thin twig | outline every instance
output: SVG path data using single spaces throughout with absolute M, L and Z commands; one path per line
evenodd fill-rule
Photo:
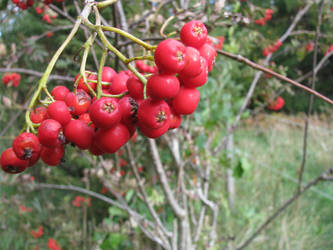
M 173 194 L 168 182 L 166 174 L 159 155 L 155 140 L 151 139 L 148 139 L 150 146 L 151 152 L 153 157 L 154 163 L 155 168 L 158 175 L 165 194 L 168 201 L 176 216 L 181 219 L 185 217 L 185 213 L 184 209 L 180 207 L 178 203 Z
M 300 192 L 301 187 L 302 183 L 304 170 L 305 168 L 307 152 L 308 137 L 309 119 L 312 112 L 313 100 L 313 95 L 310 95 L 309 98 L 308 106 L 308 110 L 306 114 L 305 123 L 304 133 L 303 138 L 303 142 L 302 159 L 301 164 L 299 168 L 298 183 L 297 192 Z M 316 70 L 317 62 L 318 46 L 318 42 L 320 33 L 320 29 L 322 20 L 322 16 L 323 8 L 325 0 L 321 0 L 316 30 L 314 49 L 313 62 L 313 69 L 311 87 L 313 89 L 315 89 L 316 77 Z
M 2 73 L 9 72 L 14 72 L 31 75 L 39 77 L 43 76 L 43 72 L 40 72 L 33 70 L 22 68 L 0 68 L 0 72 Z M 56 75 L 52 74 L 54 75 L 50 75 L 49 78 L 51 80 L 68 81 L 69 81 L 73 82 L 75 78 L 67 76 Z
M 315 96 L 333 105 L 333 100 L 332 100 L 312 89 L 298 82 L 280 74 L 273 71 L 265 67 L 253 62 L 250 60 L 240 55 L 235 55 L 231 53 L 222 50 L 218 50 L 218 53 L 243 63 L 253 68 L 261 71 L 271 75 L 281 80 L 289 83 L 297 87 L 302 89 Z
M 156 223 L 165 235 L 166 236 L 170 238 L 172 236 L 170 232 L 168 232 L 162 223 L 152 204 L 149 200 L 141 179 L 137 169 L 137 166 L 134 159 L 131 148 L 129 143 L 127 143 L 126 146 L 128 154 L 130 161 L 130 165 L 134 174 L 140 191 L 143 197 L 143 199 L 149 210 Z M 168 244 L 170 243 L 167 240 Z

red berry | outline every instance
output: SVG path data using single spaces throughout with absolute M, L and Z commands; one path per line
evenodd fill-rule
M 281 97 L 279 95 L 275 101 L 270 103 L 268 107 L 268 109 L 269 109 L 273 111 L 278 111 L 283 108 L 283 107 L 285 103 L 284 99 Z
M 37 14 L 42 14 L 43 13 L 43 9 L 39 8 L 41 7 L 36 7 L 35 10 Z
M 158 70 L 156 66 L 150 66 L 145 63 L 141 60 L 137 60 L 136 62 L 136 66 L 139 72 L 144 73 L 157 73 Z
M 62 126 L 64 126 L 71 121 L 72 117 L 70 111 L 68 107 L 64 101 L 56 101 L 52 103 L 51 103 L 48 108 L 48 114 L 50 118 L 55 120 L 59 122 Z
M 191 114 L 194 112 L 200 99 L 200 93 L 197 89 L 193 88 L 186 88 L 182 87 L 179 92 L 177 96 L 173 99 L 172 104 L 173 107 L 178 114 L 185 114 L 183 115 Z
M 8 85 L 10 81 L 11 83 L 12 79 L 12 75 L 8 73 L 6 74 L 2 77 L 2 80 L 3 84 Z
M 170 123 L 169 124 L 169 120 L 167 120 L 167 122 L 161 127 L 156 129 L 149 127 L 148 127 L 143 124 L 140 124 L 139 122 L 139 128 L 142 134 L 143 134 L 147 137 L 151 138 L 155 138 L 159 137 L 168 131 Z
M 200 52 L 196 49 L 193 47 L 187 46 L 185 51 L 186 55 L 185 65 L 184 69 L 180 72 L 181 75 L 190 77 L 194 77 L 200 74 L 202 70 L 201 68 L 201 64 L 202 64 L 200 60 L 201 60 Z
M 72 115 L 77 116 L 78 116 L 88 111 L 89 108 L 91 103 L 91 99 L 89 95 L 83 90 L 78 90 L 76 94 L 72 93 L 74 92 L 69 92 L 66 97 L 65 100 L 66 103 L 69 108 Z
M 23 132 L 14 139 L 12 145 L 13 150 L 18 158 L 22 160 L 28 160 L 29 162 L 29 166 L 31 166 L 35 164 L 38 160 L 40 155 L 41 147 L 38 137 L 31 133 L 25 132 Z
M 86 75 L 87 80 L 87 84 L 95 91 L 97 86 L 97 83 L 91 82 L 88 81 L 91 80 L 97 80 L 97 75 L 95 74 L 89 73 L 85 73 Z M 83 89 L 85 92 L 90 93 L 89 89 L 88 88 L 85 84 L 82 76 L 78 81 L 77 89 Z M 74 83 L 77 81 L 78 77 L 80 77 L 80 74 L 77 74 L 75 78 Z
M 94 102 L 91 106 L 89 113 L 91 119 L 96 126 L 96 127 L 105 128 L 109 128 L 116 124 L 120 122 L 121 118 L 121 112 L 119 108 L 118 102 L 117 98 L 103 97 Z
M 33 6 L 34 2 L 34 0 L 27 0 L 26 5 L 27 3 L 28 8 L 29 7 Z
M 182 120 L 181 115 L 176 113 L 173 107 L 170 107 L 170 115 L 169 119 L 170 121 L 169 130 L 172 129 L 178 128 L 181 124 Z
M 266 22 L 267 21 L 263 18 L 262 18 L 255 20 L 255 23 L 259 25 L 264 26 Z
M 215 63 L 217 54 L 216 49 L 214 47 L 207 43 L 205 43 L 199 50 L 201 56 L 206 59 L 208 67 L 208 71 L 209 73 L 212 69 Z
M 180 85 L 180 84 L 178 80 L 174 75 L 168 74 L 157 74 L 150 77 L 147 82 L 147 87 L 148 95 L 153 98 L 159 99 L 170 98 L 174 97 L 178 93 Z
M 12 79 L 12 83 L 14 87 L 17 87 L 19 85 L 21 78 L 21 76 L 20 75 L 16 73 L 12 73 L 12 77 L 11 75 Z
M 129 77 L 123 70 L 122 72 L 120 72 L 113 77 L 112 82 L 109 88 L 109 90 L 110 94 L 117 95 L 127 91 L 127 87 L 126 84 Z
M 52 23 L 50 16 L 47 14 L 45 14 L 42 18 L 42 20 L 50 24 L 51 23 Z
M 155 51 L 154 56 L 155 62 L 159 70 L 164 73 L 174 74 L 179 72 L 182 71 L 185 65 L 185 45 L 180 42 L 174 39 L 169 38 L 159 43 Z
M 314 47 L 314 43 L 313 42 L 309 42 L 305 47 L 305 48 L 307 52 L 311 52 L 312 51 Z
M 83 121 L 81 120 L 71 120 L 66 126 L 64 130 L 64 134 L 67 140 L 73 143 L 82 150 L 87 149 L 90 147 L 94 134 L 94 130 Z
M 52 147 L 42 147 L 41 154 L 41 158 L 45 164 L 49 165 L 50 166 L 55 166 L 59 165 L 64 154 L 64 149 L 63 145 L 57 145 L 57 146 L 50 148 Z
M 201 73 L 198 75 L 194 77 L 192 77 L 184 76 L 183 74 L 179 74 L 179 79 L 182 85 L 186 87 L 187 88 L 194 88 L 199 87 L 203 85 L 207 82 L 208 78 L 208 67 L 206 59 L 205 60 L 202 56 L 201 59 Z
M 125 96 L 121 98 L 119 102 L 119 108 L 121 112 L 122 115 L 121 122 L 126 125 L 133 124 L 135 124 L 137 119 L 137 115 L 138 105 L 136 101 L 132 97 L 128 96 Z
M 183 43 L 187 45 L 187 46 L 191 46 L 196 48 L 198 49 L 206 42 L 208 33 L 206 28 L 204 24 L 200 21 L 196 20 L 194 20 L 185 24 L 182 28 L 180 32 L 180 37 Z
M 114 153 L 120 149 L 130 138 L 130 135 L 128 130 L 125 125 L 119 123 L 114 126 L 108 129 L 101 129 L 97 131 L 95 139 L 98 147 L 101 150 L 107 153 Z
M 92 123 L 89 113 L 83 113 L 85 114 L 81 114 L 78 119 L 83 121 L 90 126 L 90 127 L 95 128 L 95 125 Z
M 97 144 L 95 139 L 93 139 L 92 143 L 89 149 L 90 153 L 97 156 L 100 155 L 106 154 L 105 153 L 105 152 L 99 148 Z
M 143 101 L 140 105 L 138 111 L 138 119 L 139 123 L 149 128 L 153 128 L 156 129 L 161 127 L 165 125 L 163 124 L 169 123 L 169 119 L 170 111 L 169 105 L 163 100 L 154 100 L 150 98 L 148 98 Z
M 127 88 L 130 96 L 134 98 L 135 99 L 142 99 L 144 98 L 143 94 L 144 86 L 142 82 L 135 76 L 129 77 L 126 84 L 127 84 Z
M 62 127 L 60 123 L 55 120 L 51 119 L 47 119 L 42 122 L 38 130 L 38 138 L 40 142 L 43 146 L 50 147 L 54 147 L 65 142 L 65 140 L 61 132 L 62 132 Z
M 60 101 L 64 101 L 68 93 L 70 92 L 68 88 L 64 86 L 59 85 L 59 86 L 54 87 L 52 91 L 51 90 L 51 94 L 55 100 Z
M 26 169 L 28 165 L 28 161 L 26 160 L 22 160 L 17 157 L 12 148 L 7 148 L 1 155 L 1 161 L 0 159 L 1 166 L 3 170 L 4 171 L 11 174 L 14 174 L 22 172 Z
M 48 119 L 48 115 L 47 110 L 49 110 L 45 107 L 41 106 L 36 108 L 30 113 L 30 120 L 34 123 L 41 123 L 43 120 Z
M 102 79 L 100 79 L 104 82 L 106 82 L 111 83 L 113 79 L 114 76 L 118 74 L 116 72 L 113 68 L 106 66 L 104 68 L 103 66 L 102 75 Z M 102 85 L 103 88 L 107 88 L 110 86 L 108 85 Z

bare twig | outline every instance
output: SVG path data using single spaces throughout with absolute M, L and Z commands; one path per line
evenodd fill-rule
M 309 126 L 309 118 L 311 114 L 312 110 L 313 102 L 313 95 L 310 95 L 309 98 L 308 110 L 306 115 L 304 132 L 303 141 L 302 161 L 299 169 L 298 182 L 297 192 L 299 192 L 301 188 L 306 161 L 307 151 L 308 128 Z M 325 0 L 321 0 L 316 30 L 315 42 L 314 46 L 313 65 L 313 69 L 311 87 L 313 89 L 315 89 L 316 75 L 317 58 L 318 50 L 318 42 L 320 33 L 320 29 L 322 20 L 322 16 L 323 8 Z
M 281 80 L 289 83 L 297 87 L 302 89 L 315 96 L 331 104 L 333 104 L 333 100 L 332 100 L 312 89 L 300 83 L 280 74 L 273 71 L 265 67 L 255 63 L 248 59 L 240 55 L 235 55 L 231 53 L 222 50 L 218 50 L 218 53 L 243 63 L 253 68 L 269 74 Z
M 149 210 L 156 223 L 165 235 L 166 236 L 170 238 L 172 236 L 170 232 L 168 232 L 162 223 L 152 204 L 149 200 L 141 179 L 137 169 L 137 166 L 134 159 L 131 148 L 129 143 L 127 143 L 126 146 L 128 154 L 130 161 L 130 165 L 134 174 L 140 191 L 143 197 L 143 199 Z M 166 242 L 169 244 L 169 243 L 167 240 Z
M 184 209 L 180 207 L 172 192 L 167 179 L 166 173 L 163 167 L 159 154 L 156 144 L 155 140 L 151 139 L 148 139 L 150 146 L 150 147 L 154 162 L 154 165 L 164 191 L 167 199 L 176 216 L 181 219 L 185 217 L 185 213 Z
M 295 194 L 289 199 L 271 215 L 265 222 L 261 224 L 257 230 L 245 241 L 236 248 L 236 250 L 240 250 L 243 249 L 249 245 L 261 232 L 264 229 L 282 212 L 287 208 L 296 200 L 306 191 L 311 187 L 318 184 L 319 182 L 324 181 L 331 176 L 333 172 L 333 171 L 332 167 L 308 183 L 307 185 L 300 189 L 300 191 Z
M 137 216 L 136 217 L 137 213 L 129 207 L 127 203 L 121 195 L 113 189 L 112 185 L 111 185 L 105 178 L 103 183 L 106 188 L 110 191 L 113 196 L 115 196 L 120 203 L 122 205 L 124 210 L 131 216 L 135 219 L 139 226 L 146 236 L 157 243 L 162 246 L 166 249 L 171 249 L 160 239 L 161 238 L 156 235 L 155 230 L 156 230 L 155 225 L 154 225 L 149 221 L 140 216 L 139 220 Z M 147 228 L 147 224 L 148 225 L 153 228 L 153 231 Z M 144 220 L 144 224 L 140 222 Z
M 91 46 L 91 50 L 93 58 L 93 59 L 97 70 L 99 68 L 99 64 L 96 53 L 94 47 L 95 46 Z M 82 11 L 81 10 L 77 1 L 74 1 L 74 5 L 78 14 Z M 86 40 L 88 40 L 89 36 L 89 33 L 87 29 L 83 29 Z
M 21 68 L 0 68 L 0 72 L 2 73 L 9 72 L 14 72 L 31 75 L 39 77 L 41 77 L 43 76 L 43 72 L 40 72 L 33 70 Z M 68 81 L 74 82 L 74 78 L 72 77 L 57 75 L 50 75 L 49 78 L 51 80 Z

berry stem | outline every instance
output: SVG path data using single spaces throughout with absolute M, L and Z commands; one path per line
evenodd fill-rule
M 102 76 L 103 66 L 104 68 L 106 58 L 108 53 L 108 49 L 106 48 L 105 48 L 101 58 L 100 61 L 98 72 L 97 85 L 97 99 L 99 99 L 102 95 Z
M 129 33 L 125 31 L 114 27 L 106 26 L 101 25 L 100 28 L 104 31 L 110 31 L 118 34 L 129 39 L 145 48 L 145 49 L 149 50 L 153 50 L 157 47 L 152 45 L 151 45 L 136 37 Z M 96 28 L 99 28 L 98 25 L 95 25 Z
M 89 90 L 89 91 L 92 95 L 96 97 L 96 93 L 95 92 L 88 83 L 87 80 L 87 78 L 85 74 L 85 69 L 88 55 L 94 40 L 95 39 L 95 35 L 91 35 L 88 39 L 83 46 L 84 47 L 84 51 L 81 63 L 80 69 L 80 73 L 83 79 L 85 85 Z
M 73 38 L 76 33 L 78 30 L 82 22 L 82 16 L 79 16 L 72 29 L 69 35 L 68 36 L 53 56 L 46 69 L 43 75 L 38 84 L 38 87 L 36 91 L 32 97 L 27 110 L 25 114 L 25 119 L 26 123 L 25 127 L 26 131 L 31 131 L 29 130 L 35 131 L 33 124 L 30 119 L 30 113 L 31 111 L 37 103 L 40 97 L 42 90 L 46 89 L 48 79 L 59 57 L 62 53 L 65 48 Z
M 147 60 L 154 61 L 154 57 L 152 56 L 135 56 L 137 57 L 128 58 L 125 63 L 126 64 L 128 64 L 133 61 L 140 60 Z
M 115 3 L 117 0 L 104 0 L 106 1 L 101 1 L 103 2 L 96 3 L 97 8 L 100 9 L 107 7 Z
M 116 95 L 108 94 L 106 94 L 102 93 L 101 96 L 106 97 L 116 98 L 120 98 L 128 94 L 128 92 L 124 92 L 124 93 Z
M 168 36 L 164 34 L 164 31 L 167 26 L 175 17 L 176 16 L 170 16 L 163 24 L 160 30 L 160 34 L 163 38 L 167 38 Z

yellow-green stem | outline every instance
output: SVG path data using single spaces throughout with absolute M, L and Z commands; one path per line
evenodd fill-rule
M 94 40 L 94 36 L 92 34 L 88 39 L 83 46 L 84 48 L 84 52 L 82 58 L 80 69 L 80 73 L 83 79 L 85 85 L 89 90 L 89 91 L 92 95 L 96 97 L 96 93 L 95 92 L 88 83 L 87 80 L 86 73 L 85 75 L 85 70 L 87 59 L 89 52 Z
M 109 6 L 116 2 L 118 0 L 107 0 L 100 2 L 96 4 L 97 8 L 101 9 Z
M 101 96 L 106 97 L 116 98 L 120 98 L 128 94 L 128 92 L 124 92 L 124 93 L 116 95 L 108 94 L 106 94 L 102 93 Z
M 107 56 L 108 50 L 109 49 L 105 48 L 101 58 L 98 71 L 97 88 L 97 99 L 99 99 L 102 95 L 102 73 L 105 62 Z
M 46 88 L 48 79 L 50 74 L 52 71 L 59 57 L 65 48 L 72 39 L 79 28 L 82 21 L 82 17 L 80 16 L 79 16 L 70 33 L 63 43 L 58 49 L 52 58 L 47 67 L 42 77 L 39 82 L 38 87 L 31 100 L 27 110 L 25 114 L 26 126 L 28 132 L 31 128 L 33 132 L 34 131 L 33 124 L 30 119 L 30 113 L 33 108 L 36 104 L 40 96 L 42 90 Z
M 127 38 L 140 45 L 145 48 L 149 50 L 153 50 L 157 47 L 152 45 L 151 45 L 145 42 L 129 33 L 120 29 L 113 27 L 105 26 L 101 25 L 103 26 L 100 26 L 104 31 L 109 31 L 122 35 L 122 36 Z M 99 28 L 100 27 L 97 25 L 94 26 L 97 28 Z
M 154 61 L 154 57 L 152 56 L 136 56 L 138 57 L 133 57 L 126 60 L 125 64 L 128 64 L 133 61 L 140 60 L 147 60 Z
M 125 63 L 126 63 L 127 58 L 108 41 L 103 32 L 101 29 L 98 29 L 98 35 L 99 35 L 101 39 L 103 44 L 111 51 L 117 56 Z M 136 68 L 129 64 L 127 66 L 141 81 L 145 86 L 147 82 L 147 80 L 143 75 L 138 72 Z

